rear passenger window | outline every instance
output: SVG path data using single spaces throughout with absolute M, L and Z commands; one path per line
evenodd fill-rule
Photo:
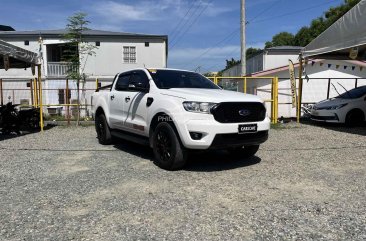
M 123 76 L 119 76 L 119 77 L 116 84 L 115 89 L 116 90 L 120 91 L 125 90 L 129 89 L 128 88 L 130 77 L 130 75 L 121 75 Z

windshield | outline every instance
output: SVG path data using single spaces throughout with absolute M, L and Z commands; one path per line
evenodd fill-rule
M 212 81 L 197 73 L 185 71 L 173 70 L 149 70 L 150 74 L 152 77 L 156 85 L 159 89 L 180 88 L 193 88 L 214 89 L 221 89 L 212 82 Z
M 347 99 L 354 99 L 359 98 L 366 94 L 366 86 L 361 86 L 363 87 L 360 87 L 347 91 L 344 93 L 336 97 L 336 98 Z

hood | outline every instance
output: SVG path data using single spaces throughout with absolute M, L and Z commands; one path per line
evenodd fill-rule
M 214 103 L 227 102 L 263 102 L 263 100 L 256 95 L 246 94 L 239 92 L 225 90 L 219 89 L 206 89 L 184 88 L 173 88 L 171 89 L 160 89 L 160 93 L 164 95 L 172 96 L 184 99 L 188 101 L 212 102 Z
M 334 98 L 330 99 L 329 99 L 321 101 L 314 105 L 316 106 L 313 107 L 317 108 L 321 108 L 325 107 L 338 105 L 348 103 L 350 102 L 350 99 Z

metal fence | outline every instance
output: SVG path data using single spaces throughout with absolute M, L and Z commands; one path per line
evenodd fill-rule
M 35 78 L 27 81 L 21 80 L 4 80 L 0 79 L 0 99 L 1 105 L 11 102 L 14 104 L 18 104 L 20 109 L 25 108 L 40 108 L 42 105 L 43 115 L 46 120 L 62 120 L 69 121 L 77 118 L 77 111 L 79 105 L 81 119 L 85 119 L 87 120 L 91 118 L 91 97 L 98 86 L 100 87 L 101 83 L 97 80 L 90 81 L 80 84 L 79 93 L 79 102 L 78 99 L 78 91 L 75 81 L 63 80 L 48 80 L 41 83 Z

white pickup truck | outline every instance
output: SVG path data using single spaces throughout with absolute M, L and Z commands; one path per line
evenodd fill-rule
M 223 90 L 208 79 L 198 73 L 187 71 L 171 69 L 137 69 L 117 74 L 112 85 L 98 89 L 92 96 L 93 112 L 98 141 L 102 144 L 111 144 L 113 136 L 131 141 L 148 145 L 153 149 L 156 164 L 160 167 L 169 170 L 181 169 L 185 164 L 188 150 L 226 149 L 231 153 L 245 157 L 253 156 L 257 152 L 259 145 L 267 140 L 270 123 L 263 101 L 255 95 Z

